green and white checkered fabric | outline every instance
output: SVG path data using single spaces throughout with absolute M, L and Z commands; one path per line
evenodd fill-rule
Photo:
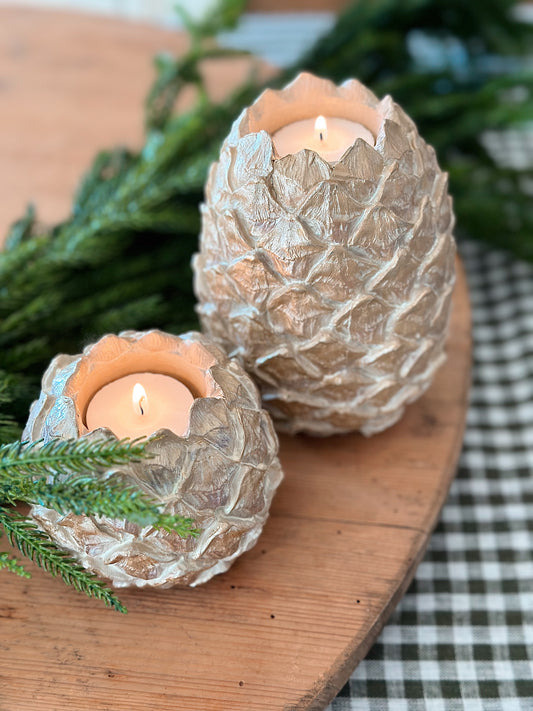
M 473 314 L 474 364 L 470 408 L 460 467 L 425 557 L 410 588 L 365 660 L 360 665 L 327 711 L 533 711 L 533 268 L 507 255 L 470 242 L 461 249 L 468 275 Z

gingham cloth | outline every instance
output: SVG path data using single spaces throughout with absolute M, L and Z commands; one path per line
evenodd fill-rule
M 410 588 L 367 657 L 360 665 L 327 711 L 533 711 L 533 267 L 478 243 L 465 243 L 461 248 L 468 276 L 473 315 L 474 362 L 472 391 L 463 451 L 457 475 L 426 554 Z

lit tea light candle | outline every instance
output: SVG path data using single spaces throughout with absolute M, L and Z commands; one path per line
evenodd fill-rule
M 160 429 L 168 429 L 178 435 L 183 435 L 188 431 L 190 410 L 194 400 L 192 393 L 184 384 L 175 378 L 166 375 L 147 372 L 130 374 L 107 384 L 97 391 L 88 404 L 85 418 L 87 427 L 91 431 L 101 427 L 109 428 L 119 439 L 127 437 L 132 438 L 148 436 Z
M 326 118 L 321 115 L 314 119 L 307 119 L 294 122 L 281 128 L 273 134 L 272 138 L 278 158 L 296 153 L 303 149 L 312 149 L 328 162 L 337 162 L 359 137 L 374 147 L 375 142 L 373 134 L 363 124 L 342 118 Z

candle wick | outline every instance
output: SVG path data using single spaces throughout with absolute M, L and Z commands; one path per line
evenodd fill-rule
M 318 137 L 319 143 L 323 143 L 327 138 L 328 134 L 327 129 L 327 124 L 326 120 L 324 116 L 320 115 L 316 119 L 314 127 L 314 135 L 315 141 Z
M 144 395 L 139 399 L 139 403 L 138 404 L 141 416 L 142 416 L 145 414 L 145 410 L 143 406 L 143 404 L 145 401 L 145 395 Z
M 132 401 L 134 412 L 143 416 L 148 410 L 148 403 L 146 393 L 144 389 L 140 383 L 136 383 L 133 389 L 132 396 Z

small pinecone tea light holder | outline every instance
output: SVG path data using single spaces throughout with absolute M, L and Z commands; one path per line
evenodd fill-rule
M 200 249 L 193 262 L 199 314 L 204 331 L 240 361 L 260 386 L 264 404 L 282 431 L 327 435 L 359 430 L 367 436 L 391 426 L 400 418 L 406 405 L 426 391 L 443 359 L 454 278 L 453 216 L 446 175 L 439 169 L 433 149 L 424 142 L 412 120 L 387 96 L 381 101 L 355 79 L 340 85 L 302 73 L 282 91 L 267 90 L 239 116 L 223 145 L 218 162 L 212 166 L 206 188 Z
M 76 356 L 60 355 L 53 360 L 43 378 L 41 396 L 32 406 L 23 437 L 30 441 L 63 438 L 148 435 L 147 451 L 152 457 L 120 469 L 126 484 L 136 484 L 156 502 L 164 513 L 191 517 L 201 532 L 197 538 L 181 538 L 178 534 L 121 520 L 60 513 L 37 505 L 32 510 L 33 519 L 55 542 L 76 556 L 85 567 L 109 579 L 117 587 L 134 586 L 168 587 L 175 584 L 195 586 L 228 569 L 235 558 L 253 546 L 262 530 L 275 491 L 283 476 L 278 458 L 278 441 L 269 415 L 262 409 L 257 388 L 238 363 L 231 360 L 205 336 L 192 332 L 179 337 L 156 331 L 109 334 Z

